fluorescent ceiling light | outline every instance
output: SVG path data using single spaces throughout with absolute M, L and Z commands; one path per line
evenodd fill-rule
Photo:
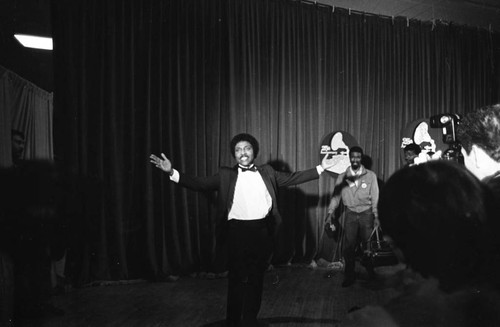
M 53 49 L 53 45 L 52 38 L 21 34 L 15 34 L 14 37 L 25 47 L 34 48 L 38 49 L 51 50 Z

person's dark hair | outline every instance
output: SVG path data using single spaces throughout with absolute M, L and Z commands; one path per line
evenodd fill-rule
M 21 131 L 13 129 L 11 131 L 11 137 L 17 136 L 16 135 L 20 137 L 24 140 L 25 138 L 25 134 Z
M 350 147 L 349 153 L 354 153 L 352 152 L 360 153 L 361 155 L 365 154 L 363 153 L 363 149 L 361 147 L 357 146 L 354 146 Z
M 259 150 L 259 144 L 257 140 L 251 135 L 246 133 L 241 133 L 236 135 L 231 139 L 230 146 L 231 155 L 235 158 L 235 148 L 236 144 L 242 141 L 246 141 L 250 143 L 252 146 L 255 158 L 257 157 Z
M 381 225 L 384 232 L 391 237 L 402 252 L 408 265 L 426 277 L 433 276 L 438 279 L 443 290 L 450 291 L 478 279 L 481 267 L 482 241 L 481 233 L 487 218 L 486 201 L 486 191 L 481 183 L 464 167 L 456 163 L 447 161 L 435 161 L 404 168 L 391 175 L 381 192 L 378 206 Z
M 421 152 L 421 147 L 418 145 L 414 143 L 410 143 L 404 147 L 404 152 L 411 151 L 417 155 Z
M 465 115 L 460 123 L 457 127 L 456 136 L 458 140 L 467 153 L 470 153 L 473 144 L 475 144 L 486 152 L 493 160 L 500 162 L 500 104 L 496 104 L 494 105 L 486 106 Z

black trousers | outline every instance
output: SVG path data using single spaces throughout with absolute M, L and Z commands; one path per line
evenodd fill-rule
M 268 228 L 266 217 L 265 219 L 244 221 L 232 219 L 229 221 L 228 240 L 228 285 L 227 308 L 227 326 L 255 326 L 257 323 L 257 316 L 260 309 L 263 289 L 263 284 L 264 274 L 268 266 L 272 251 L 272 236 Z

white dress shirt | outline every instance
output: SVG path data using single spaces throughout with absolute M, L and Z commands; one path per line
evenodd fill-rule
M 228 219 L 249 220 L 253 220 L 265 218 L 268 214 L 272 207 L 272 199 L 263 180 L 261 175 L 258 171 L 252 172 L 250 171 L 242 172 L 241 168 L 238 168 L 238 175 L 235 187 L 233 202 L 232 206 L 228 215 Z

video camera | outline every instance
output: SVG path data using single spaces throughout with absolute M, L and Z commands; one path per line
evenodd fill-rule
M 430 128 L 442 128 L 442 132 L 443 142 L 449 145 L 449 148 L 443 152 L 442 158 L 446 160 L 453 160 L 463 164 L 463 157 L 461 153 L 461 146 L 459 140 L 456 139 L 456 130 L 457 126 L 461 123 L 462 115 L 457 114 L 446 113 L 448 114 L 441 114 L 435 115 L 430 117 Z

